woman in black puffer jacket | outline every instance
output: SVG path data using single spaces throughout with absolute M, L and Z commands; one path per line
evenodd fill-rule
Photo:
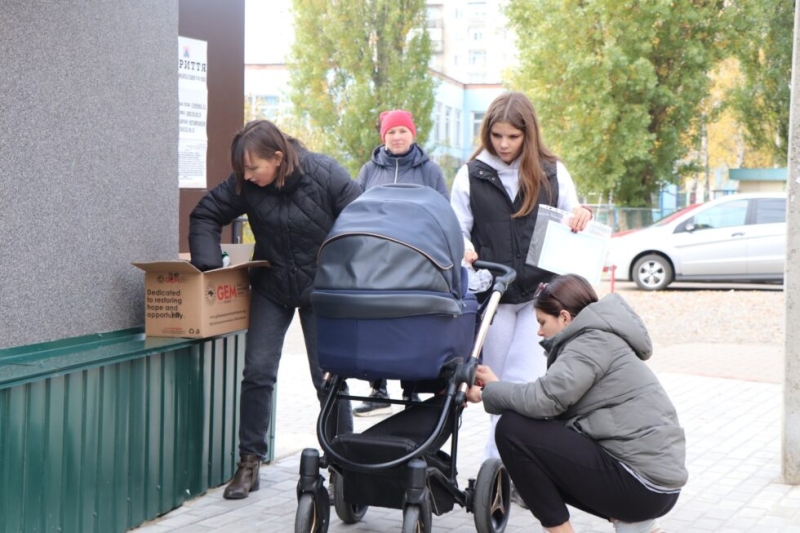
M 322 402 L 322 373 L 317 359 L 316 323 L 310 303 L 310 295 L 317 267 L 316 258 L 318 250 L 342 209 L 360 194 L 361 189 L 350 177 L 346 170 L 330 157 L 310 152 L 297 140 L 285 134 L 271 121 L 259 120 L 248 123 L 234 138 L 231 150 L 233 174 L 202 198 L 190 216 L 189 240 L 192 264 L 202 271 L 222 267 L 220 240 L 222 228 L 241 215 L 246 214 L 255 238 L 254 260 L 268 260 L 271 267 L 251 269 L 252 294 L 240 402 L 239 446 L 241 459 L 235 476 L 224 492 L 225 499 L 241 499 L 259 488 L 258 467 L 267 453 L 266 436 L 270 421 L 272 396 L 285 335 L 297 309 L 299 314 L 314 385 Z M 340 402 L 339 432 L 352 431 L 352 416 L 348 402 Z

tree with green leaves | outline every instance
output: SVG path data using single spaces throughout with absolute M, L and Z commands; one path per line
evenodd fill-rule
M 720 41 L 724 36 L 723 0 L 509 0 L 507 15 L 518 36 L 520 65 L 513 75 L 512 84 L 529 95 L 540 116 L 545 139 L 566 162 L 582 193 L 610 194 L 617 204 L 632 206 L 651 206 L 654 195 L 664 183 L 676 182 L 682 172 L 691 172 L 692 163 L 682 161 L 701 128 L 702 115 L 698 111 L 701 102 L 708 93 L 709 73 L 720 56 Z
M 745 130 L 746 143 L 757 150 L 763 150 L 771 156 L 773 165 L 783 166 L 787 165 L 791 75 L 795 2 L 791 0 L 735 0 L 730 4 L 734 54 L 739 61 L 743 82 L 733 90 L 730 105 Z
M 432 52 L 431 42 L 426 27 L 426 5 L 424 0 L 293 0 L 295 23 L 295 39 L 291 54 L 291 99 L 295 110 L 310 127 L 324 131 L 323 151 L 335 157 L 354 174 L 369 159 L 371 152 L 381 141 L 377 127 L 379 114 L 384 110 L 400 108 L 412 112 L 418 133 L 417 142 L 423 146 L 431 126 L 431 113 L 434 103 L 434 81 L 427 69 Z

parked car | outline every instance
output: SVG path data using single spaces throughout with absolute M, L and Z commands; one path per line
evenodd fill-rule
M 786 193 L 752 193 L 725 196 L 706 203 L 690 206 L 646 228 L 612 237 L 606 262 L 608 269 L 613 265 L 614 279 L 632 281 L 642 290 L 661 290 L 674 281 L 722 281 L 753 282 L 760 281 L 783 282 L 786 241 Z

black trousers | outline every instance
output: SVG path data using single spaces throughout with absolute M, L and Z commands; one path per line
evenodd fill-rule
M 614 518 L 626 522 L 638 522 L 660 517 L 670 511 L 677 501 L 679 494 L 660 494 L 647 489 L 616 460 L 609 455 L 594 441 L 568 428 L 560 421 L 530 419 L 513 412 L 505 412 L 496 426 L 495 440 L 501 457 L 519 494 L 543 527 L 555 527 L 569 520 L 567 504 L 604 519 Z
M 264 458 L 268 452 L 266 439 L 271 415 L 272 395 L 277 377 L 285 336 L 295 313 L 295 308 L 283 306 L 273 302 L 257 290 L 251 292 L 250 323 L 247 335 L 240 398 L 239 450 L 241 454 L 254 454 Z M 310 373 L 320 404 L 325 400 L 323 374 L 318 361 L 316 320 L 312 308 L 308 307 L 298 308 L 307 354 Z M 341 400 L 338 405 L 337 417 L 331 417 L 330 432 L 337 426 L 340 433 L 353 432 L 353 417 L 349 400 Z

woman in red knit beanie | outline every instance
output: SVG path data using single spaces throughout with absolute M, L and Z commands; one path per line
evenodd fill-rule
M 417 132 L 412 115 L 409 111 L 397 109 L 380 113 L 380 136 L 383 144 L 374 149 L 371 160 L 362 166 L 356 181 L 365 190 L 375 186 L 397 183 L 408 183 L 428 186 L 436 190 L 449 200 L 449 195 L 443 175 L 439 166 L 429 158 L 415 142 Z M 383 401 L 389 399 L 386 380 L 379 379 L 371 383 L 372 389 L 369 400 L 352 410 L 356 416 L 372 416 L 388 414 L 392 412 L 391 404 Z M 404 391 L 404 399 L 418 400 L 417 396 L 409 391 Z
M 449 199 L 449 195 L 441 169 L 424 152 L 415 142 L 417 133 L 412 114 L 405 110 L 396 109 L 382 112 L 380 116 L 380 136 L 383 144 L 374 149 L 371 160 L 362 167 L 356 180 L 365 190 L 374 186 L 392 183 L 412 183 L 432 187 Z

